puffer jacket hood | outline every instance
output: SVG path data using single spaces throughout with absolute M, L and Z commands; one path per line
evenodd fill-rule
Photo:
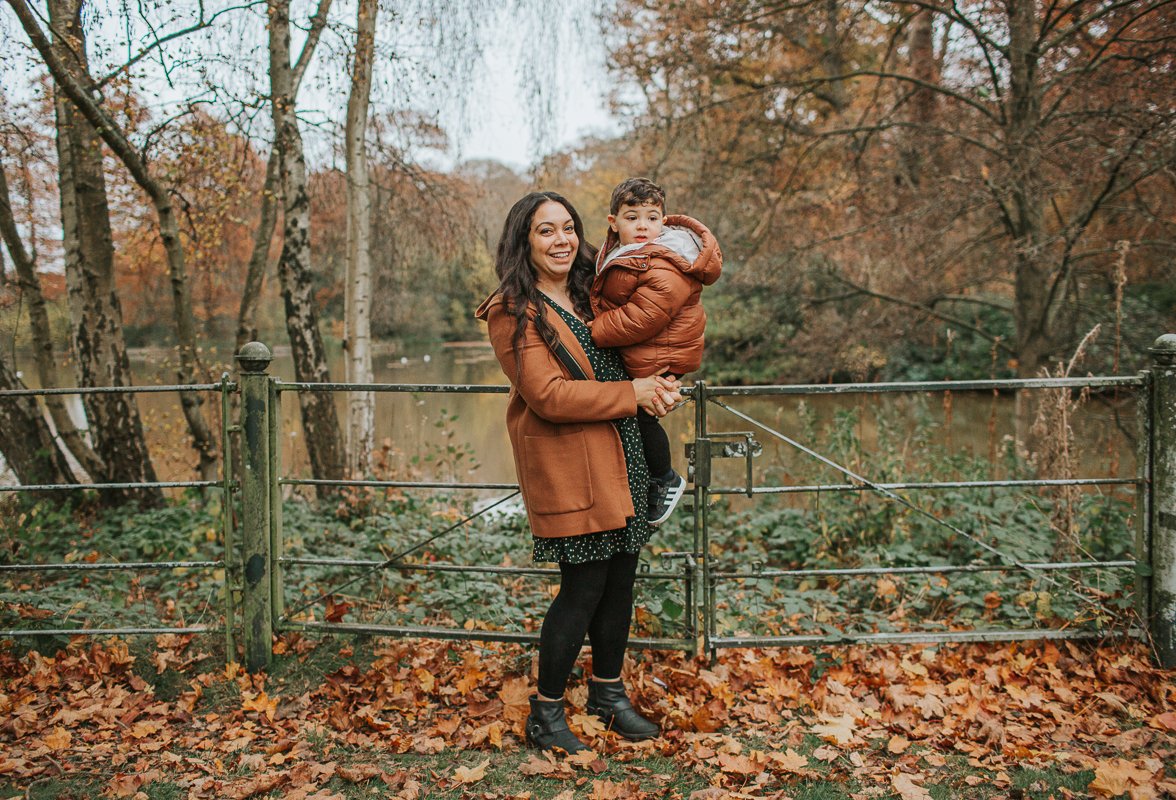
M 674 215 L 667 217 L 664 232 L 656 241 L 619 248 L 615 232 L 611 232 L 597 261 L 597 272 L 590 295 L 595 315 L 592 325 L 593 340 L 599 347 L 619 347 L 629 376 L 636 378 L 666 372 L 681 375 L 694 371 L 701 364 L 706 318 L 700 298 L 703 286 L 713 284 L 721 275 L 722 257 L 717 241 L 706 226 L 690 217 Z
M 596 270 L 598 275 L 615 263 L 633 256 L 649 258 L 658 257 L 670 262 L 682 272 L 705 285 L 712 285 L 721 275 L 722 257 L 716 239 L 707 227 L 700 222 L 686 215 L 667 215 L 663 232 L 655 241 L 620 246 L 615 232 L 610 230 L 598 257 Z

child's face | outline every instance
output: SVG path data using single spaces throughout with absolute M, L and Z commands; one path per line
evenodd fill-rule
M 609 214 L 608 221 L 611 229 L 617 233 L 621 245 L 649 242 L 659 238 L 664 226 L 664 215 L 661 206 L 650 204 L 634 205 L 622 204 L 615 215 Z

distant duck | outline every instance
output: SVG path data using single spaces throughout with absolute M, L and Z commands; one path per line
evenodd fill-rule
M 399 360 L 400 364 L 402 365 L 406 365 L 410 362 L 407 356 L 402 356 Z
M 427 363 L 431 362 L 431 355 L 427 354 L 426 354 L 422 357 L 423 363 Z

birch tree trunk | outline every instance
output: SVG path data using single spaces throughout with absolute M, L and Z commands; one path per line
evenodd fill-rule
M 121 309 L 114 285 L 113 246 L 99 134 L 56 85 L 54 89 L 59 169 L 59 193 L 63 231 L 64 264 L 69 302 L 72 341 L 79 386 L 132 386 L 133 382 L 122 329 Z M 140 415 L 134 395 L 115 393 L 82 396 L 96 450 L 106 467 L 102 475 L 95 477 L 103 482 L 155 482 L 156 477 L 145 442 Z M 49 9 L 55 37 L 53 50 L 85 62 L 85 38 L 79 19 L 82 0 L 50 0 Z M 152 506 L 163 501 L 159 489 L 103 491 L 103 502 L 111 505 L 129 501 Z
M 271 104 L 275 134 L 275 148 L 279 149 L 283 205 L 283 245 L 278 270 L 296 379 L 305 382 L 328 382 L 330 376 L 313 300 L 310 259 L 309 226 L 309 202 L 303 146 L 295 115 L 296 69 L 291 67 L 289 0 L 268 0 L 269 26 L 269 62 L 271 86 Z M 298 392 L 305 440 L 313 476 L 320 479 L 338 479 L 344 475 L 344 455 L 337 413 L 331 392 Z M 330 0 L 321 0 L 319 13 L 324 20 Z M 325 497 L 334 493 L 330 487 L 319 487 L 318 496 Z M 308 60 L 308 50 L 304 48 L 303 55 Z M 300 58 L 299 67 L 306 63 Z
M 255 233 L 253 246 L 239 308 L 235 347 L 233 352 L 238 352 L 244 344 L 257 339 L 256 315 L 264 283 L 269 251 L 276 223 L 281 187 L 280 183 L 279 152 L 277 148 L 273 148 L 268 159 L 265 179 L 261 198 L 260 219 Z
M 9 190 L 4 170 L 0 167 L 0 232 L 14 265 L 17 282 L 28 305 L 30 327 L 34 345 L 34 356 L 42 389 L 58 387 L 56 371 L 57 359 L 55 355 L 48 316 L 39 278 L 36 273 L 34 256 L 30 254 L 21 241 L 12 210 Z M 81 431 L 77 429 L 61 395 L 47 395 L 44 399 L 57 433 L 64 445 L 93 482 L 100 480 L 106 471 L 105 464 L 89 445 Z
M 374 51 L 374 39 L 378 5 L 377 0 L 360 0 L 359 5 L 351 87 L 346 116 L 347 237 L 345 308 L 347 382 L 368 383 L 373 382 L 370 322 L 371 263 L 370 255 L 371 200 L 366 151 L 366 136 Z M 374 392 L 351 391 L 349 398 L 347 453 L 349 471 L 353 477 L 362 478 L 369 472 L 374 441 Z
M 197 383 L 201 375 L 192 305 L 181 238 L 169 191 L 150 175 L 143 157 L 130 142 L 115 120 L 99 106 L 89 90 L 94 84 L 86 61 L 80 17 L 83 0 L 50 0 L 50 20 L 54 35 L 68 29 L 70 41 L 57 41 L 53 46 L 42 32 L 38 21 L 25 0 L 9 0 L 27 34 L 51 73 L 55 86 L 77 112 L 76 117 L 85 120 L 98 135 L 90 143 L 91 149 L 99 153 L 98 136 L 123 163 L 135 181 L 150 197 L 159 219 L 160 233 L 167 256 L 180 365 L 177 377 L 179 383 Z M 181 405 L 194 446 L 199 455 L 199 469 L 203 480 L 215 480 L 217 469 L 216 442 L 202 411 L 204 399 L 198 392 L 180 392 Z

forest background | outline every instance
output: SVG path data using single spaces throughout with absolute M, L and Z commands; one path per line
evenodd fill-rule
M 13 364 L 20 349 L 36 351 L 42 386 L 61 380 L 49 366 L 68 359 L 79 385 L 130 384 L 126 347 L 171 347 L 179 383 L 215 382 L 233 349 L 251 338 L 290 346 L 300 380 L 326 379 L 328 349 L 345 346 L 346 380 L 369 380 L 372 341 L 481 340 L 471 309 L 494 287 L 493 252 L 506 207 L 531 187 L 559 189 L 581 210 L 590 240 L 601 240 L 610 187 L 629 175 L 646 174 L 668 187 L 669 209 L 705 220 L 724 245 L 725 278 L 708 292 L 708 353 L 702 377 L 729 383 L 1032 376 L 1069 355 L 1097 324 L 1104 332 L 1086 347 L 1083 368 L 1100 374 L 1142 367 L 1150 341 L 1176 323 L 1172 194 L 1176 153 L 1173 10 L 1161 0 L 992 3 L 863 0 L 619 2 L 598 7 L 467 3 L 288 2 L 140 3 L 8 0 L 0 12 L 6 77 L 28 64 L 24 87 L 7 83 L 0 98 L 4 253 L 0 300 L 4 389 L 20 386 Z M 448 162 L 441 109 L 460 105 L 485 52 L 487 35 L 517 37 L 525 98 L 518 112 L 542 135 L 551 122 L 562 54 L 592 38 L 607 48 L 607 91 L 622 130 L 545 155 L 524 172 L 490 160 Z M 22 478 L 70 481 L 82 471 L 114 481 L 150 480 L 151 467 L 134 403 L 114 395 L 86 397 L 89 438 L 72 435 L 68 413 L 48 403 L 59 442 L 24 455 L 21 443 L 53 441 L 36 409 L 5 403 L 0 450 Z M 312 469 L 318 478 L 371 468 L 371 398 L 355 392 L 343 423 L 331 404 L 305 392 L 299 399 Z M 215 474 L 217 438 L 199 396 L 183 395 L 184 415 L 202 476 Z

